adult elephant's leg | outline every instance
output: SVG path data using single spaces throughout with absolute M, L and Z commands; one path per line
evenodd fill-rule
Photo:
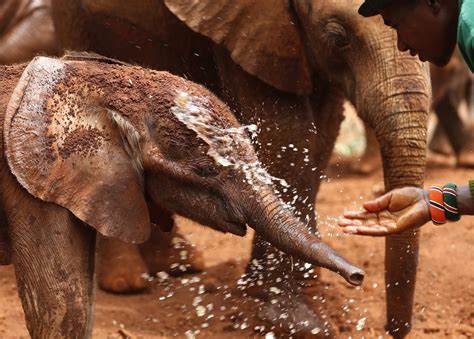
M 467 132 L 463 122 L 459 115 L 457 102 L 456 104 L 448 91 L 442 98 L 434 102 L 433 107 L 436 113 L 439 122 L 446 134 L 449 140 L 450 145 L 457 156 L 459 155 L 466 142 L 467 136 Z
M 457 94 L 454 90 L 451 92 L 447 92 L 445 96 L 435 102 L 433 107 L 437 115 L 439 123 L 443 128 L 448 138 L 450 144 L 456 156 L 457 164 L 459 166 L 474 167 L 474 139 L 471 132 L 468 127 L 461 118 L 459 113 L 459 104 L 462 97 L 466 97 L 466 93 L 465 86 L 459 86 Z
M 320 170 L 314 166 L 317 128 L 314 124 L 311 101 L 307 98 L 280 92 L 251 76 L 233 63 L 225 51 L 217 50 L 216 57 L 224 89 L 223 93 L 227 102 L 234 108 L 240 122 L 244 124 L 257 124 L 259 128 L 257 148 L 259 158 L 273 176 L 284 179 L 289 184 L 288 188 L 277 185 L 282 198 L 296 207 L 296 213 L 311 229 L 316 230 L 314 206 L 315 200 L 316 178 Z M 315 301 L 310 302 L 305 298 L 302 288 L 301 276 L 313 277 L 317 274 L 312 267 L 303 264 L 278 251 L 256 235 L 254 242 L 252 257 L 247 269 L 246 292 L 262 300 L 259 310 L 259 317 L 275 325 L 288 333 L 324 334 L 332 332 L 324 310 L 318 307 L 313 307 Z
M 433 152 L 449 156 L 452 152 L 450 147 L 450 143 L 444 130 L 442 125 L 438 121 L 433 130 L 431 138 L 429 142 L 428 147 Z
M 325 171 L 329 163 L 340 128 L 341 123 L 343 119 L 344 105 L 344 100 L 338 91 L 328 89 L 320 91 L 317 95 L 313 95 L 310 99 L 313 107 L 314 123 L 317 129 L 316 140 L 316 146 L 313 150 L 314 154 L 315 168 L 317 168 L 317 174 L 313 179 L 315 182 L 315 196 L 318 193 L 321 185 L 321 178 L 324 177 Z M 303 293 L 312 304 L 313 309 L 323 311 L 322 304 L 324 298 L 319 281 L 316 275 L 304 271 L 297 273 L 297 278 L 301 283 Z
M 16 275 L 19 293 L 25 315 L 28 330 L 32 338 L 86 338 L 91 336 L 93 318 L 94 274 L 95 230 L 84 224 L 63 208 L 53 204 L 44 203 L 31 197 L 22 188 L 20 194 L 10 198 L 7 214 L 12 242 L 12 257 Z

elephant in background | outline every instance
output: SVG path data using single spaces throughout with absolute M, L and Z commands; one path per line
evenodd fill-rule
M 51 16 L 51 0 L 4 0 L 0 5 L 0 64 L 9 64 L 25 62 L 30 60 L 36 55 L 40 53 L 50 55 L 54 55 L 58 52 L 56 41 L 53 22 Z
M 432 150 L 436 152 L 444 152 L 441 138 L 444 133 L 446 135 L 452 150 L 455 154 L 458 166 L 474 166 L 474 156 L 470 153 L 474 152 L 473 146 L 472 127 L 464 124 L 459 114 L 459 106 L 464 99 L 466 101 L 470 117 L 472 120 L 472 74 L 465 63 L 457 50 L 450 62 L 445 68 L 439 68 L 435 66 L 431 66 L 431 79 L 433 87 L 433 108 L 438 118 L 438 123 L 434 131 L 433 136 L 429 145 Z
M 274 187 L 269 184 L 269 175 L 260 165 L 246 131 L 242 129 L 226 105 L 203 87 L 168 73 L 124 65 L 107 58 L 92 61 L 86 56 L 75 56 L 61 60 L 42 57 L 36 58 L 28 65 L 3 66 L 0 70 L 0 108 L 2 112 L 1 206 L 6 218 L 13 263 L 28 329 L 33 338 L 89 338 L 92 329 L 95 238 L 96 233 L 137 245 L 149 238 L 151 225 L 149 206 L 159 206 L 171 213 L 176 213 L 205 224 L 217 230 L 243 236 L 249 224 L 265 239 L 281 250 L 300 259 L 333 270 L 355 285 L 362 284 L 364 272 L 346 261 L 307 229 L 275 193 Z
M 122 0 L 53 0 L 53 15 L 62 49 L 88 50 L 123 60 L 178 74 L 205 85 L 231 106 L 242 124 L 256 123 L 260 128 L 257 144 L 259 156 L 272 175 L 286 180 L 293 189 L 281 190 L 284 201 L 295 203 L 298 215 L 312 230 L 316 231 L 315 200 L 322 176 L 329 160 L 343 115 L 343 102 L 347 99 L 354 105 L 362 119 L 373 127 L 381 147 L 387 190 L 402 186 L 421 186 L 424 177 L 427 119 L 431 96 L 428 69 L 418 59 L 398 51 L 395 33 L 385 28 L 380 18 L 363 19 L 357 15 L 358 0 L 278 0 L 272 1 L 232 0 L 144 0 L 137 4 Z M 318 293 L 317 269 L 295 262 L 256 237 L 251 261 L 247 270 L 247 292 L 264 300 L 257 315 L 287 333 L 308 334 L 317 327 L 322 329 L 320 335 L 331 334 L 332 330 L 323 306 L 311 298 Z M 387 329 L 394 336 L 403 337 L 410 331 L 416 276 L 419 238 L 416 232 L 386 238 Z M 277 287 L 285 293 L 274 295 L 269 289 Z M 278 316 L 283 313 L 290 315 L 286 320 Z M 114 265 L 107 268 L 112 272 Z

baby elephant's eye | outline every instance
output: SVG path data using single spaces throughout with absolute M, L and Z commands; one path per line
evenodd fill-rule
M 212 177 L 217 175 L 218 173 L 217 169 L 214 166 L 210 165 L 201 165 L 193 167 L 194 172 L 198 175 L 202 177 Z

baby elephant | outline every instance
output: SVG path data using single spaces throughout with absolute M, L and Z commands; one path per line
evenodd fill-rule
M 97 233 L 132 243 L 142 243 L 149 236 L 151 224 L 149 206 L 157 206 L 171 213 L 177 213 L 218 230 L 244 236 L 247 224 L 275 246 L 288 254 L 337 272 L 352 284 L 360 285 L 365 273 L 347 262 L 305 228 L 276 195 L 271 178 L 259 164 L 246 131 L 241 128 L 227 107 L 205 88 L 168 73 L 120 64 L 108 59 L 77 57 L 58 59 L 38 57 L 28 65 L 5 66 L 0 69 L 0 108 L 3 121 L 1 169 L 1 203 L 5 222 L 0 226 L 0 262 L 14 264 L 20 296 L 29 332 L 33 338 L 81 338 L 90 336 L 92 329 L 95 237 Z

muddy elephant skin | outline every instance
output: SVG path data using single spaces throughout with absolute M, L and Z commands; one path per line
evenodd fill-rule
M 53 0 L 53 16 L 62 48 L 94 51 L 108 56 L 185 76 L 208 87 L 234 109 L 240 123 L 260 125 L 258 154 L 273 176 L 285 179 L 293 189 L 283 192 L 284 200 L 295 203 L 300 217 L 313 230 L 317 230 L 314 210 L 316 194 L 336 138 L 342 117 L 344 100 L 349 100 L 363 119 L 374 129 L 381 148 L 387 190 L 402 186 L 421 186 L 424 174 L 427 117 L 431 98 L 428 70 L 417 58 L 398 52 L 395 33 L 385 28 L 380 18 L 365 19 L 357 15 L 358 0 L 277 0 L 273 1 L 233 0 L 144 0 L 138 5 L 127 1 L 93 0 Z M 311 297 L 318 292 L 317 269 L 306 267 L 269 247 L 257 238 L 254 243 L 252 263 L 248 267 L 248 293 L 265 301 L 257 315 L 287 332 L 309 333 L 317 326 L 323 335 L 330 334 L 331 330 L 323 305 L 316 305 Z M 419 239 L 414 232 L 386 239 L 387 328 L 394 336 L 403 337 L 410 331 L 416 276 Z M 269 291 L 273 285 L 286 292 L 276 296 Z M 291 315 L 286 321 L 274 316 L 286 311 Z M 263 281 L 263 286 L 255 286 L 256 280 Z M 277 264 L 280 270 L 271 269 Z
M 90 337 L 92 325 L 94 260 L 96 230 L 101 235 L 133 244 L 143 243 L 149 237 L 151 224 L 149 206 L 159 206 L 171 213 L 177 213 L 221 231 L 243 236 L 249 224 L 265 239 L 288 254 L 338 273 L 351 284 L 361 285 L 365 273 L 343 259 L 306 228 L 275 193 L 257 159 L 248 135 L 241 128 L 227 106 L 201 86 L 168 73 L 118 64 L 108 59 L 91 61 L 75 56 L 71 59 L 35 58 L 29 65 L 1 66 L 0 71 L 2 85 L 0 105 L 3 120 L 0 197 L 7 227 L 8 239 L 11 261 L 15 267 L 19 293 L 25 313 L 28 330 L 33 338 Z
M 30 60 L 37 54 L 55 55 L 57 52 L 57 48 L 53 22 L 51 16 L 51 4 L 50 0 L 4 0 L 0 5 L 0 64 L 9 64 L 25 62 Z

